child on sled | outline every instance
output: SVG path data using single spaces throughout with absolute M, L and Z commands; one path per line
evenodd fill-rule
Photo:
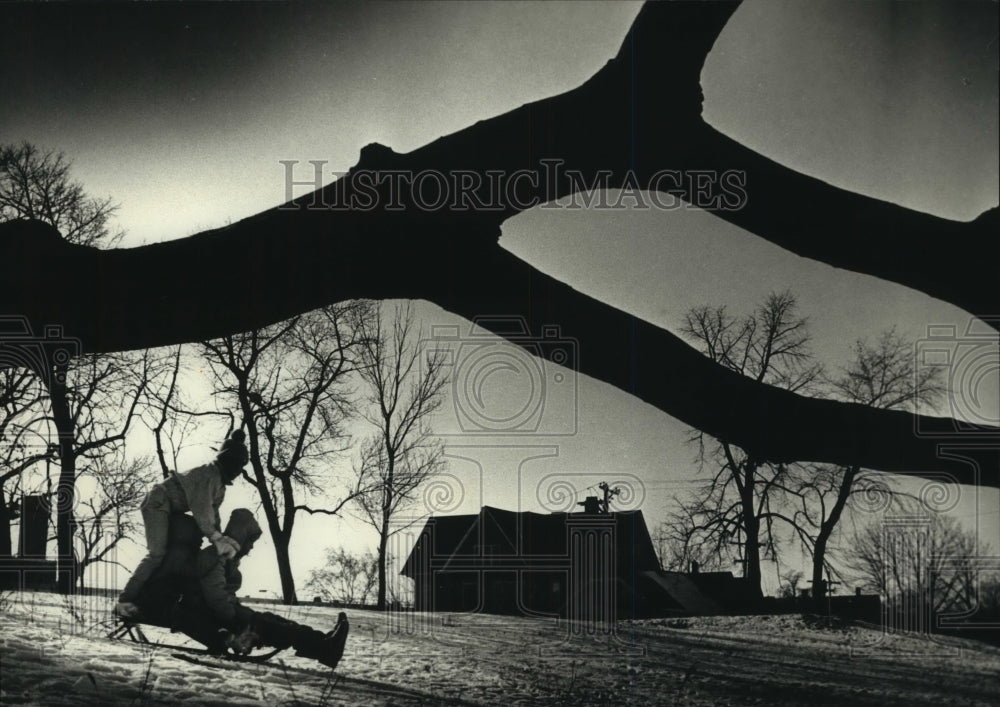
M 201 533 L 210 540 L 221 557 L 233 557 L 240 549 L 237 542 L 220 531 L 219 507 L 224 499 L 226 489 L 241 473 L 249 458 L 245 443 L 245 432 L 236 429 L 224 443 L 214 461 L 180 474 L 173 474 L 148 492 L 140 507 L 145 527 L 147 554 L 139 564 L 121 593 L 114 612 L 119 618 L 128 619 L 138 615 L 138 608 L 135 603 L 145 583 L 161 564 L 167 550 L 170 513 L 190 511 Z

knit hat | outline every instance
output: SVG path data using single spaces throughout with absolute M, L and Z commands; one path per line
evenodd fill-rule
M 249 460 L 249 454 L 245 445 L 245 434 L 243 430 L 239 429 L 233 431 L 223 444 L 216 459 L 222 471 L 223 478 L 227 484 L 231 484 L 233 480 L 238 477 Z

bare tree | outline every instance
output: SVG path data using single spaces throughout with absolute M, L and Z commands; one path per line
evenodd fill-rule
M 337 515 L 357 491 L 349 492 L 330 506 L 314 507 L 307 502 L 313 497 L 328 502 L 324 489 L 332 485 L 334 463 L 347 446 L 343 425 L 352 405 L 348 376 L 355 368 L 353 353 L 358 344 L 358 330 L 370 305 L 362 300 L 326 307 L 267 328 L 201 343 L 200 349 L 208 365 L 217 405 L 240 416 L 247 429 L 251 474 L 246 477 L 258 493 L 275 549 L 284 603 L 296 603 L 297 598 L 290 560 L 290 544 L 297 512 Z
M 328 601 L 338 601 L 348 604 L 368 604 L 374 596 L 378 579 L 378 558 L 372 553 L 354 554 L 341 547 L 327 549 L 323 567 L 311 571 L 305 587 Z
M 748 454 L 726 439 L 713 440 L 706 446 L 706 434 L 696 430 L 691 433 L 691 442 L 697 444 L 699 467 L 710 470 L 711 477 L 700 491 L 696 500 L 682 503 L 682 512 L 675 518 L 683 547 L 709 543 L 720 558 L 732 557 L 742 564 L 744 576 L 751 590 L 761 596 L 761 554 L 775 556 L 778 538 L 772 525 L 782 514 L 771 506 L 786 470 L 785 465 L 771 463 Z M 789 291 L 770 294 L 754 313 L 741 317 L 730 315 L 725 307 L 697 307 L 687 313 L 682 331 L 707 357 L 728 369 L 759 382 L 778 386 L 793 392 L 811 390 L 821 374 L 822 368 L 812 360 L 807 320 L 797 314 L 796 300 Z M 742 424 L 752 427 L 756 420 L 747 418 Z
M 869 586 L 889 600 L 933 613 L 971 611 L 979 605 L 979 575 L 976 568 L 976 558 L 988 553 L 988 548 L 980 543 L 976 531 L 965 527 L 954 517 L 941 514 L 923 518 L 896 519 L 897 523 L 887 518 L 885 522 L 869 524 L 858 531 L 852 540 L 852 555 L 848 567 Z
M 22 476 L 36 464 L 54 461 L 57 457 L 57 448 L 50 443 L 50 419 L 46 414 L 45 405 L 46 391 L 39 378 L 24 368 L 8 368 L 0 371 L 0 557 L 12 556 L 11 522 L 19 516 L 19 496 L 22 489 Z
M 73 509 L 77 505 L 76 484 L 83 473 L 111 473 L 117 481 L 130 487 L 133 481 L 115 471 L 111 459 L 120 458 L 127 436 L 145 401 L 145 394 L 159 363 L 153 352 L 147 350 L 116 354 L 84 354 L 69 364 L 64 378 L 55 383 L 50 400 L 54 426 L 58 434 L 60 469 L 56 493 L 57 499 L 56 535 L 62 559 L 65 539 L 68 533 L 73 575 L 61 575 L 60 582 L 71 582 L 82 572 L 73 547 L 73 539 L 80 533 Z M 130 491 L 111 491 L 111 497 L 130 496 Z M 112 482 L 106 478 L 101 483 L 105 486 Z M 60 590 L 71 591 L 63 583 Z
M 441 469 L 443 450 L 429 427 L 430 416 L 439 408 L 447 378 L 441 355 L 426 355 L 416 338 L 412 305 L 407 303 L 395 306 L 391 322 L 384 322 L 381 309 L 366 321 L 361 342 L 361 376 L 367 385 L 368 409 L 364 415 L 375 431 L 362 444 L 356 466 L 359 494 L 355 499 L 363 518 L 379 534 L 377 607 L 386 608 L 387 586 L 386 570 L 388 541 L 391 535 L 403 528 L 392 524 L 400 510 L 411 503 L 418 488 Z
M 84 574 L 89 566 L 99 563 L 108 563 L 121 567 L 115 552 L 121 541 L 142 532 L 137 521 L 139 505 L 153 479 L 153 464 L 150 458 L 125 459 L 121 448 L 97 457 L 83 468 L 77 480 L 77 492 L 80 496 L 75 515 L 76 544 L 81 589 L 83 588 Z
M 942 377 L 942 366 L 916 366 L 916 343 L 899 334 L 894 328 L 881 333 L 874 344 L 865 339 L 856 340 L 853 349 L 854 357 L 838 376 L 828 379 L 831 386 L 845 400 L 881 409 L 912 409 L 918 404 L 934 406 L 947 389 Z
M 62 153 L 44 151 L 25 141 L 19 145 L 0 145 L 0 222 L 22 219 L 38 220 L 57 228 L 65 241 L 76 246 L 110 248 L 121 239 L 123 232 L 112 226 L 112 219 L 118 207 L 110 198 L 95 198 L 87 196 L 81 184 L 70 176 L 71 164 Z M 66 379 L 72 365 L 69 360 L 37 362 L 46 369 L 31 371 L 47 384 L 51 404 L 52 418 L 59 437 L 58 448 L 61 470 L 59 480 L 57 526 L 58 553 L 64 563 L 74 566 L 73 549 L 74 523 L 73 518 L 75 470 L 74 425 Z M 60 574 L 60 590 L 70 592 L 73 582 L 69 575 Z
M 232 423 L 232 415 L 212 410 L 197 410 L 186 398 L 182 389 L 181 380 L 193 355 L 189 353 L 185 346 L 178 346 L 164 351 L 160 375 L 151 382 L 149 392 L 150 404 L 146 406 L 143 416 L 147 426 L 152 431 L 161 478 L 166 479 L 177 470 L 177 459 L 186 442 L 198 429 L 197 419 L 206 417 L 211 418 L 224 417 Z
M 0 483 L 22 479 L 23 474 L 40 462 L 46 462 L 45 494 L 57 501 L 56 534 L 60 559 L 73 570 L 59 575 L 60 590 L 70 591 L 72 585 L 82 581 L 82 566 L 74 549 L 74 540 L 85 540 L 74 514 L 74 508 L 90 503 L 77 495 L 77 485 L 82 475 L 110 474 L 109 478 L 97 478 L 107 498 L 121 500 L 124 513 L 131 508 L 132 500 L 123 500 L 133 493 L 127 489 L 115 490 L 112 485 L 119 483 L 131 488 L 135 482 L 118 472 L 105 458 L 120 455 L 127 434 L 141 404 L 154 364 L 148 351 L 129 354 L 87 354 L 61 364 L 64 371 L 48 390 L 56 392 L 47 396 L 40 377 L 24 369 L 8 369 L 3 377 L 11 383 L 6 387 L 3 426 L 3 456 L 6 468 L 0 476 Z M 59 470 L 55 490 L 51 490 L 48 465 L 57 461 Z M 4 493 L 4 506 L 9 507 L 14 499 Z M 127 521 L 123 528 L 125 534 L 132 529 Z M 91 558 L 93 547 L 85 551 Z M 29 485 L 38 485 L 38 478 Z
M 825 379 L 835 395 L 847 401 L 876 408 L 913 411 L 919 404 L 933 406 L 945 392 L 942 367 L 915 367 L 916 344 L 891 329 L 882 333 L 874 342 L 860 338 L 853 346 L 853 359 L 837 375 Z M 794 465 L 795 473 L 783 482 L 783 487 L 796 501 L 792 523 L 812 556 L 812 585 L 814 598 L 821 599 L 825 591 L 824 572 L 830 574 L 832 569 L 827 560 L 829 543 L 851 498 L 858 493 L 893 494 L 892 489 L 859 466 Z
M 661 569 L 669 571 L 684 572 L 693 571 L 697 568 L 704 571 L 721 570 L 723 563 L 722 556 L 709 547 L 690 542 L 684 531 L 688 526 L 682 514 L 673 514 L 669 519 L 661 522 L 653 529 L 652 538 Z
M 115 246 L 124 234 L 121 230 L 112 226 L 112 219 L 119 206 L 109 197 L 96 198 L 86 195 L 82 184 L 72 179 L 71 172 L 72 164 L 61 151 L 43 150 L 28 142 L 23 142 L 19 145 L 0 144 L 0 222 L 22 218 L 40 220 L 57 228 L 65 240 L 73 244 L 106 248 Z

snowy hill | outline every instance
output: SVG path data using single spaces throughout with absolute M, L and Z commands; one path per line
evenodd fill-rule
M 69 598 L 45 593 L 4 594 L 0 619 L 0 699 L 1 705 L 330 705 L 505 704 L 601 705 L 896 704 L 986 705 L 1000 702 L 1000 649 L 968 640 L 913 635 L 889 636 L 876 629 L 812 627 L 797 616 L 724 617 L 620 622 L 613 640 L 572 634 L 582 628 L 546 620 L 463 614 L 393 615 L 351 611 L 352 629 L 345 656 L 335 675 L 315 662 L 284 652 L 265 665 L 231 663 L 210 657 L 195 665 L 176 650 L 108 639 L 110 600 L 102 597 Z M 337 610 L 326 606 L 272 607 L 278 613 L 325 630 L 333 626 Z M 181 636 L 152 628 L 149 638 L 182 645 Z

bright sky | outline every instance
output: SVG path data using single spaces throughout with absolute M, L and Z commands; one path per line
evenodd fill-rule
M 0 49 L 0 140 L 25 140 L 66 152 L 89 191 L 119 199 L 127 246 L 180 237 L 264 210 L 284 200 L 282 160 L 328 159 L 330 171 L 350 168 L 363 145 L 376 140 L 403 153 L 479 120 L 579 85 L 614 55 L 639 7 L 638 3 L 447 3 L 338 4 L 116 4 L 79 9 L 62 4 L 3 9 L 8 38 Z M 706 119 L 721 130 L 780 162 L 843 187 L 943 216 L 965 220 L 998 203 L 997 9 L 995 3 L 879 3 L 748 0 L 733 17 L 708 59 L 703 75 Z M 811 321 L 817 353 L 833 367 L 843 363 L 855 338 L 872 337 L 890 326 L 919 339 L 931 324 L 953 325 L 962 336 L 971 322 L 968 314 L 911 290 L 794 257 L 704 212 L 533 210 L 506 222 L 501 244 L 538 267 L 587 293 L 669 328 L 676 328 L 686 310 L 698 304 L 725 304 L 742 313 L 772 290 L 791 287 Z M 634 475 L 644 488 L 641 506 L 652 525 L 695 475 L 683 425 L 624 393 L 592 380 L 580 379 L 575 398 L 579 424 L 573 437 L 534 436 L 513 441 L 538 448 L 511 448 L 511 439 L 449 437 L 455 459 L 451 470 L 463 483 L 463 511 L 487 505 L 538 510 L 551 474 L 575 475 L 578 488 L 615 475 Z M 355 523 L 303 521 L 294 553 L 300 582 L 322 544 L 372 542 Z M 971 519 L 977 506 L 997 550 L 997 495 L 964 489 L 962 501 Z M 1000 384 L 995 367 L 978 384 L 975 412 L 996 420 Z M 266 553 L 258 551 L 256 571 L 247 572 L 250 591 L 274 587 Z M 425 328 L 459 321 L 431 305 L 420 308 Z M 438 420 L 442 432 L 458 431 L 455 414 Z M 208 454 L 207 443 L 190 457 L 197 464 Z

